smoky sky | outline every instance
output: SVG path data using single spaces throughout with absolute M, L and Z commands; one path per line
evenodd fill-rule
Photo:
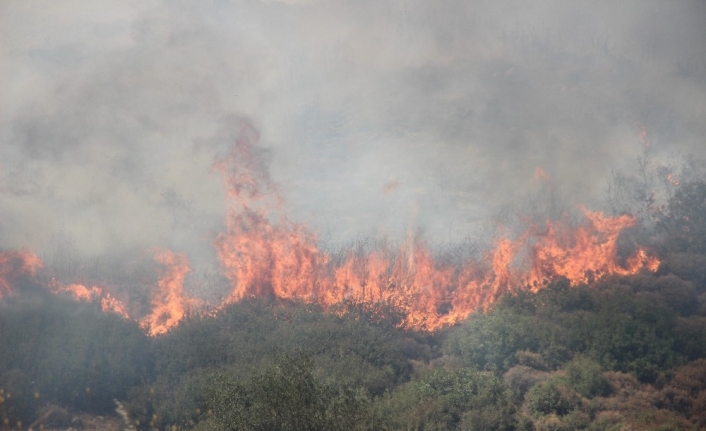
M 646 132 L 652 158 L 666 159 L 675 155 L 706 156 L 706 3 L 699 1 L 420 1 L 367 0 L 295 1 L 72 1 L 52 2 L 7 0 L 0 3 L 0 248 L 32 248 L 47 255 L 60 246 L 90 256 L 169 246 L 194 260 L 213 258 L 212 238 L 224 229 L 225 195 L 220 174 L 212 168 L 213 161 L 227 152 L 244 120 L 259 130 L 261 147 L 292 219 L 309 225 L 323 241 L 339 242 L 367 236 L 399 236 L 416 229 L 438 242 L 479 234 L 499 208 L 547 186 L 535 174 L 540 167 L 570 205 L 581 203 L 600 209 L 611 171 L 632 168 L 641 152 L 640 131 Z

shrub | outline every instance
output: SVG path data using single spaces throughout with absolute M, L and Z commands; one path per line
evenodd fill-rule
M 427 372 L 418 379 L 401 386 L 382 401 L 380 414 L 390 429 L 444 430 L 458 429 L 469 430 L 514 430 L 517 426 L 518 420 L 510 389 L 492 373 L 465 368 L 458 370 L 435 369 Z
M 565 367 L 567 385 L 579 394 L 587 398 L 592 398 L 596 396 L 605 396 L 609 395 L 611 391 L 611 387 L 607 380 L 603 375 L 602 370 L 599 364 L 583 356 L 577 356 Z
M 295 355 L 280 355 L 276 360 L 274 365 L 254 375 L 244 383 L 226 374 L 213 379 L 208 391 L 207 404 L 213 413 L 213 422 L 219 430 L 288 431 L 317 431 L 356 430 L 365 426 L 368 400 L 350 388 L 341 390 L 329 387 L 316 380 L 313 371 L 313 362 L 310 356 L 301 354 Z
M 536 417 L 546 416 L 553 414 L 559 416 L 565 415 L 579 407 L 580 401 L 574 392 L 570 389 L 562 385 L 556 379 L 552 379 L 537 384 L 530 389 L 525 398 L 528 410 Z

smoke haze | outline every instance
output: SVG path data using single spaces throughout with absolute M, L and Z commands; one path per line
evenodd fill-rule
M 46 256 L 59 252 L 85 256 L 115 255 L 165 246 L 187 254 L 193 262 L 216 260 L 212 240 L 224 230 L 225 196 L 221 175 L 212 168 L 215 159 L 227 153 L 244 122 L 259 130 L 259 142 L 292 219 L 309 224 L 322 240 L 335 243 L 365 236 L 402 237 L 406 231 L 420 229 L 433 241 L 443 242 L 480 234 L 498 208 L 543 188 L 539 167 L 569 202 L 601 207 L 611 170 L 631 169 L 643 148 L 639 133 L 647 133 L 652 157 L 667 160 L 675 154 L 706 155 L 706 2 L 630 1 L 626 2 L 414 1 L 211 1 L 195 3 L 176 1 L 79 1 L 49 2 L 8 0 L 0 8 L 0 248 L 31 248 Z

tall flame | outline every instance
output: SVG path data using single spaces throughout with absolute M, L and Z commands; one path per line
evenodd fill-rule
M 169 250 L 165 250 L 155 253 L 155 259 L 166 267 L 158 283 L 157 289 L 153 292 L 152 305 L 152 312 L 141 320 L 141 326 L 147 329 L 149 335 L 155 336 L 165 333 L 200 305 L 198 301 L 187 296 L 183 287 L 184 280 L 190 269 L 186 256 Z
M 216 238 L 215 245 L 226 275 L 231 281 L 234 288 L 226 300 L 226 304 L 250 296 L 271 296 L 282 298 L 316 299 L 320 294 L 320 288 L 328 286 L 318 279 L 329 258 L 318 250 L 315 236 L 302 226 L 289 221 L 284 214 L 279 214 L 277 223 L 272 221 L 282 203 L 281 199 L 253 145 L 258 139 L 257 133 L 248 124 L 242 124 L 242 130 L 231 153 L 227 157 L 217 160 L 214 167 L 223 173 L 229 201 L 227 221 L 227 231 Z

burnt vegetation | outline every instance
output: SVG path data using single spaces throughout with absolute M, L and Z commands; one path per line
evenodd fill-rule
M 24 429 L 41 417 L 44 429 L 68 427 L 72 417 L 82 412 L 100 416 L 114 412 L 116 398 L 129 425 L 139 430 L 523 430 L 679 430 L 706 429 L 706 180 L 695 180 L 679 186 L 650 230 L 649 240 L 662 261 L 657 272 L 608 277 L 588 285 L 572 286 L 565 280 L 556 280 L 538 291 L 520 290 L 455 326 L 430 333 L 403 329 L 404 314 L 392 305 L 379 306 L 345 303 L 331 309 L 297 302 L 251 299 L 235 303 L 213 314 L 188 318 L 164 335 L 150 338 L 136 323 L 102 311 L 97 304 L 76 302 L 45 293 L 25 279 L 24 295 L 4 298 L 0 305 L 0 430 Z

